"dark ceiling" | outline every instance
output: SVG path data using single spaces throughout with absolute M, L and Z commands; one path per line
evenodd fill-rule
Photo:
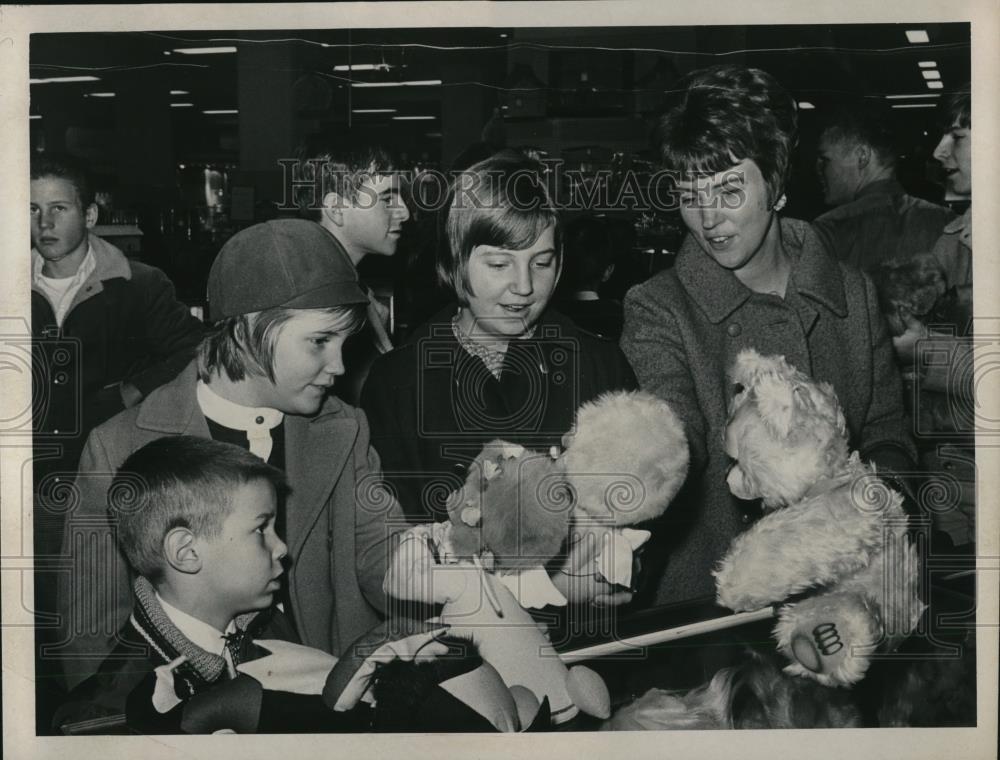
M 970 80 L 970 28 L 967 23 L 929 24 L 884 24 L 640 27 L 387 29 L 33 34 L 29 67 L 33 78 L 88 74 L 100 77 L 98 82 L 32 85 L 33 142 L 45 119 L 58 118 L 69 125 L 114 134 L 115 99 L 85 96 L 137 85 L 187 92 L 172 99 L 193 105 L 170 110 L 174 160 L 233 163 L 239 158 L 238 116 L 204 114 L 204 110 L 237 109 L 239 97 L 239 60 L 243 50 L 266 46 L 285 51 L 275 59 L 258 55 L 263 67 L 290 69 L 298 111 L 319 131 L 350 123 L 430 163 L 450 164 L 459 149 L 447 146 L 448 130 L 468 132 L 470 125 L 454 117 L 454 96 L 478 101 L 485 115 L 474 127 L 476 134 L 492 117 L 512 144 L 556 145 L 564 151 L 587 143 L 642 152 L 645 130 L 639 123 L 658 108 L 664 92 L 684 71 L 728 61 L 763 68 L 777 77 L 798 100 L 816 107 L 801 112 L 802 145 L 807 147 L 824 109 L 844 94 L 864 95 L 896 107 L 889 111 L 910 152 L 928 157 L 934 140 L 934 107 L 940 96 L 961 87 Z M 398 80 L 443 80 L 440 86 L 369 88 L 351 87 L 352 82 Z M 240 55 L 180 55 L 174 48 L 238 44 Z M 929 90 L 921 62 L 933 61 L 943 87 Z M 388 64 L 389 71 L 335 71 L 335 65 Z M 906 31 L 925 30 L 928 42 L 909 43 Z M 525 95 L 527 110 L 519 113 L 513 95 Z M 425 120 L 394 120 L 391 116 L 425 116 Z M 392 107 L 396 113 L 356 113 Z M 533 96 L 545 102 L 531 112 Z M 254 94 L 267 98 L 266 86 Z

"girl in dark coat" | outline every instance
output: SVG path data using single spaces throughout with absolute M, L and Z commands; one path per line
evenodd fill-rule
M 362 394 L 362 404 L 371 424 L 373 445 L 380 454 L 384 473 L 411 522 L 447 520 L 445 501 L 449 493 L 463 486 L 468 466 L 488 441 L 498 438 L 542 451 L 559 442 L 571 428 L 577 407 L 605 391 L 635 387 L 635 377 L 616 344 L 583 331 L 548 307 L 561 271 L 560 226 L 538 164 L 513 151 L 481 161 L 459 175 L 451 197 L 446 226 L 449 252 L 438 261 L 439 278 L 453 290 L 457 301 L 418 330 L 406 344 L 379 358 L 373 365 Z

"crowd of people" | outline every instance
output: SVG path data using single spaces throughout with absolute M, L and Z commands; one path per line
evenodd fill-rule
M 593 575 L 588 597 L 570 602 L 612 611 L 714 596 L 713 569 L 734 538 L 759 517 L 760 505 L 735 499 L 726 484 L 730 462 L 722 447 L 731 395 L 726 371 L 742 348 L 783 356 L 799 370 L 832 385 L 843 406 L 852 447 L 905 494 L 911 515 L 923 514 L 913 473 L 932 477 L 949 460 L 968 462 L 972 457 L 971 322 L 957 320 L 945 331 L 911 303 L 875 287 L 919 255 L 934 271 L 941 298 L 971 304 L 971 217 L 907 195 L 894 176 L 895 157 L 885 127 L 865 108 L 838 111 L 821 135 L 817 171 L 830 211 L 811 223 L 783 216 L 790 162 L 798 140 L 796 104 L 774 78 L 760 70 L 723 65 L 687 74 L 655 130 L 660 162 L 672 170 L 686 236 L 673 266 L 631 289 L 622 305 L 599 296 L 615 265 L 607 233 L 593 216 L 564 226 L 536 161 L 515 150 L 499 151 L 455 173 L 435 269 L 452 300 L 400 343 L 389 328 L 385 308 L 357 275 L 364 256 L 393 256 L 410 217 L 389 152 L 325 147 L 309 157 L 323 191 L 298 219 L 275 219 L 241 230 L 224 244 L 209 273 L 207 323 L 193 319 L 162 272 L 131 260 L 92 232 L 97 212 L 85 170 L 72 159 L 37 155 L 31 165 L 32 305 L 35 354 L 35 429 L 35 456 L 35 555 L 68 557 L 72 568 L 55 582 L 38 573 L 35 607 L 58 612 L 59 625 L 38 627 L 39 731 L 199 732 L 250 725 L 247 730 L 389 730 L 343 663 L 358 659 L 354 644 L 394 619 L 397 600 L 422 621 L 441 597 L 407 584 L 438 561 L 432 544 L 403 570 L 400 546 L 416 527 L 448 521 L 447 498 L 461 487 L 483 446 L 496 438 L 540 452 L 564 443 L 579 407 L 609 391 L 643 389 L 666 401 L 683 423 L 692 459 L 687 482 L 663 518 L 654 521 L 637 583 L 622 589 L 599 579 L 595 545 L 579 541 L 546 568 L 558 588 L 568 576 Z M 962 92 L 946 102 L 944 134 L 935 152 L 953 194 L 971 195 L 970 96 Z M 280 679 L 247 698 L 235 686 L 262 649 L 293 671 L 314 664 L 305 688 Z M 970 551 L 975 539 L 975 501 L 966 494 L 954 510 L 934 512 L 937 546 Z M 385 629 L 394 659 L 427 659 L 445 649 L 434 625 Z M 561 275 L 573 281 L 564 314 L 554 302 Z

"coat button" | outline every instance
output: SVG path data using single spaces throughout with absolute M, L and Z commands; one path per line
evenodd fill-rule
M 734 337 L 739 336 L 742 330 L 740 323 L 733 322 L 735 323 L 730 323 L 727 327 L 727 332 L 729 336 Z
M 264 422 L 264 417 L 262 416 L 257 416 L 255 419 L 255 423 L 261 426 Z
M 749 524 L 751 521 L 751 516 L 748 514 L 744 513 L 741 517 L 742 522 L 745 524 Z

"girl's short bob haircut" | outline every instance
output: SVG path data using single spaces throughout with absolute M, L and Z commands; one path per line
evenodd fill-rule
M 771 75 L 761 70 L 732 65 L 721 65 L 692 72 L 679 82 L 678 102 L 660 118 L 654 133 L 654 140 L 665 169 L 673 174 L 674 181 L 681 181 L 693 174 L 708 175 L 726 171 L 742 160 L 752 160 L 760 170 L 768 188 L 771 204 L 777 201 L 783 191 L 789 167 L 791 153 L 797 139 L 797 116 L 795 102 Z
M 453 291 L 461 305 L 467 306 L 467 294 L 472 294 L 468 273 L 468 263 L 474 249 L 482 245 L 511 250 L 521 250 L 531 247 L 546 229 L 554 227 L 557 266 L 561 266 L 561 246 L 558 214 L 546 185 L 544 165 L 515 150 L 506 150 L 473 165 L 457 175 L 449 191 L 448 211 L 444 229 L 449 248 L 438 257 L 437 270 L 440 282 Z
M 228 318 L 217 322 L 204 337 L 199 347 L 198 362 L 199 377 L 204 382 L 210 382 L 212 374 L 223 373 L 232 381 L 240 381 L 249 376 L 265 377 L 274 383 L 275 378 L 274 369 L 275 351 L 278 339 L 285 324 L 296 315 L 306 310 L 276 307 L 260 311 Z M 351 334 L 361 329 L 366 317 L 366 307 L 362 303 L 348 306 L 331 307 L 317 310 L 327 315 L 337 324 L 340 331 Z

